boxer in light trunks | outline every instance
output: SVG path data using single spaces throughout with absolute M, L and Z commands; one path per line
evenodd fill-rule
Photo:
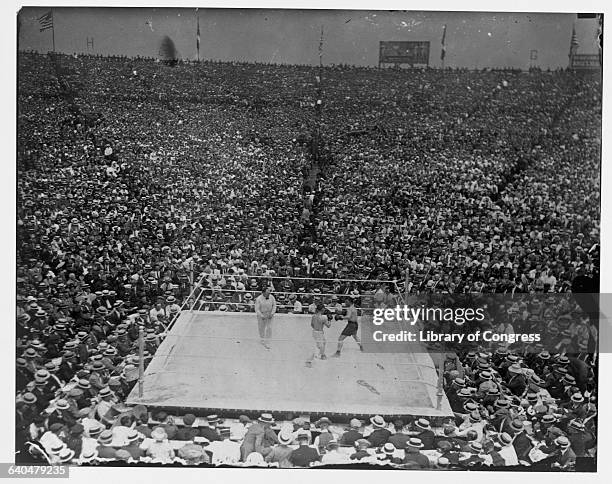
M 363 347 L 358 336 L 358 312 L 353 298 L 349 298 L 346 317 L 347 319 L 347 324 L 339 337 L 338 342 L 337 350 L 333 357 L 340 357 L 344 341 L 347 337 L 352 336 L 359 345 L 361 351 L 363 351 Z
M 316 312 L 312 317 L 311 322 L 312 332 L 316 347 L 319 353 L 319 357 L 322 361 L 326 359 L 325 350 L 326 342 L 323 328 L 331 326 L 331 322 L 324 313 L 325 307 L 320 303 L 316 308 Z M 316 357 L 316 349 L 306 363 L 306 366 L 310 367 L 312 366 L 312 362 Z

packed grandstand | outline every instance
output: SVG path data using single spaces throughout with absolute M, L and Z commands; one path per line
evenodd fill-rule
M 377 415 L 335 422 L 322 415 L 311 421 L 291 415 L 173 415 L 123 403 L 138 379 L 140 328 L 145 330 L 145 366 L 180 310 L 253 311 L 253 300 L 271 284 L 281 312 L 310 313 L 322 302 L 340 319 L 350 296 L 360 305 L 365 294 L 382 306 L 402 295 L 492 293 L 542 295 L 575 291 L 598 292 L 599 271 L 601 88 L 599 77 L 562 70 L 381 69 L 345 66 L 326 67 L 220 62 L 164 64 L 153 59 L 21 52 L 18 56 L 16 462 L 92 464 L 130 462 L 308 467 L 312 465 L 369 463 L 416 469 L 429 468 L 454 469 L 533 466 L 543 470 L 584 468 L 596 458 L 597 398 L 597 359 L 581 342 L 598 337 L 591 321 L 569 307 L 513 304 L 495 324 L 517 334 L 532 319 L 544 322 L 557 350 L 519 351 L 507 346 L 455 352 L 443 366 L 444 388 L 455 417 L 436 422 L 411 415 L 389 421 Z M 323 109 L 314 109 L 320 92 Z

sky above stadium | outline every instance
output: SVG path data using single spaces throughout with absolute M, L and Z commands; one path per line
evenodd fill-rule
M 323 61 L 325 65 L 342 63 L 374 66 L 378 64 L 379 41 L 431 41 L 430 65 L 439 67 L 443 26 L 447 25 L 445 62 L 447 66 L 474 68 L 491 67 L 510 67 L 527 68 L 531 63 L 544 68 L 567 67 L 572 28 L 575 24 L 579 53 L 597 54 L 597 21 L 590 19 L 577 19 L 574 13 L 507 13 L 326 10 L 206 9 L 199 9 L 201 40 L 200 59 L 270 62 L 297 64 L 319 64 L 318 52 L 321 26 L 324 30 Z M 196 59 L 196 9 L 164 8 L 53 8 L 56 50 L 61 52 L 158 56 L 160 43 L 165 35 L 171 37 L 181 58 Z M 52 41 L 51 29 L 40 33 L 38 18 L 51 9 L 28 7 L 21 10 L 20 19 L 19 50 L 51 51 Z M 532 50 L 537 50 L 537 60 L 530 60 Z M 93 47 L 87 42 L 93 37 Z

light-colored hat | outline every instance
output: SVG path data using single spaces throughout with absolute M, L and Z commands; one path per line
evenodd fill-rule
M 385 454 L 389 455 L 393 455 L 394 451 L 395 453 L 396 448 L 392 443 L 388 442 L 386 443 L 385 443 L 382 449 Z
M 567 448 L 570 446 L 570 442 L 568 438 L 564 436 L 560 436 L 556 438 L 554 442 L 555 444 L 562 448 Z
M 80 457 L 80 462 L 83 463 L 87 463 L 91 462 L 97 458 L 98 456 L 98 451 L 94 449 L 92 450 L 84 450 Z
M 386 424 L 386 423 L 383 417 L 379 415 L 370 418 L 370 421 L 374 427 L 379 428 L 385 428 Z
M 419 449 L 424 447 L 424 445 L 421 440 L 421 439 L 413 437 L 411 437 L 406 443 L 407 446 L 412 448 Z
M 511 445 L 513 441 L 512 437 L 508 434 L 509 433 L 504 432 L 499 435 L 499 439 L 500 443 L 506 446 Z
M 292 442 L 294 436 L 290 433 L 281 431 L 278 435 L 278 439 L 281 444 L 286 445 Z
M 423 430 L 430 430 L 431 428 L 430 423 L 427 419 L 421 418 L 420 418 L 415 422 L 415 426 Z
M 58 456 L 61 463 L 66 463 L 70 461 L 74 458 L 75 454 L 75 453 L 72 449 L 65 447 L 60 451 Z
M 100 434 L 97 439 L 99 443 L 104 445 L 108 445 L 112 442 L 113 438 L 113 433 L 109 430 L 105 430 L 100 433 Z M 90 436 L 91 434 L 91 428 L 90 430 Z
M 64 399 L 61 399 L 57 400 L 55 405 L 57 409 L 62 410 L 66 410 L 70 408 L 70 406 L 66 400 Z
M 258 420 L 263 423 L 268 423 L 272 424 L 275 421 L 272 415 L 272 414 L 267 413 L 263 413 L 259 418 Z

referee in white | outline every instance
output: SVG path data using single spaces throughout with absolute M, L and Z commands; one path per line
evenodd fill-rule
M 274 296 L 272 296 L 270 287 L 268 286 L 263 291 L 255 300 L 255 310 L 258 321 L 258 326 L 260 338 L 260 342 L 266 349 L 270 349 L 269 342 L 272 335 L 272 330 L 271 326 L 273 317 L 276 311 L 276 302 Z

